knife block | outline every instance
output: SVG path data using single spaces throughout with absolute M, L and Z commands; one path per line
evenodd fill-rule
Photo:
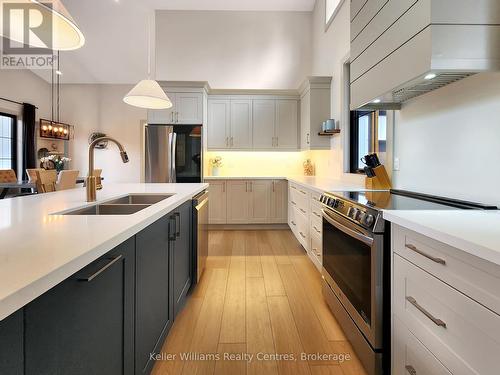
M 365 182 L 365 188 L 369 190 L 386 190 L 391 189 L 391 182 L 386 170 L 384 166 L 382 165 L 372 169 L 375 174 L 375 177 L 366 177 Z

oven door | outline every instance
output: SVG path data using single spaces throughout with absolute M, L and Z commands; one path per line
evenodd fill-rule
M 382 235 L 374 235 L 334 212 L 323 210 L 323 276 L 352 319 L 368 341 L 374 350 L 381 349 L 382 345 L 382 271 L 383 239 Z

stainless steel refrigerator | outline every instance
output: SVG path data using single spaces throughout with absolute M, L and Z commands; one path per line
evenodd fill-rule
M 202 126 L 198 125 L 157 125 L 147 124 L 145 131 L 145 182 L 152 183 L 197 183 L 202 181 L 202 168 L 203 164 L 202 145 Z

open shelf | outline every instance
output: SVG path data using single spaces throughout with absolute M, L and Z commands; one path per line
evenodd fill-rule
M 342 131 L 339 129 L 335 129 L 335 130 L 327 132 L 319 132 L 318 135 L 321 136 L 332 136 L 336 134 L 338 134 Z

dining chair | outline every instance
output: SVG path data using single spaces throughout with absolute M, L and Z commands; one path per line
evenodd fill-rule
M 0 170 L 0 183 L 8 183 L 17 182 L 17 177 L 15 171 L 11 169 L 6 169 L 8 170 Z
M 37 170 L 36 175 L 37 179 L 36 180 L 37 189 L 38 193 L 46 193 L 56 191 L 56 187 L 57 173 L 55 170 Z
M 55 186 L 57 191 L 71 189 L 76 188 L 76 183 L 79 172 L 78 170 L 64 170 L 60 172 Z
M 38 171 L 42 171 L 45 169 L 39 168 L 29 169 L 29 167 L 26 171 L 28 177 L 28 181 L 31 183 L 32 183 L 36 182 L 37 178 L 36 172 Z

